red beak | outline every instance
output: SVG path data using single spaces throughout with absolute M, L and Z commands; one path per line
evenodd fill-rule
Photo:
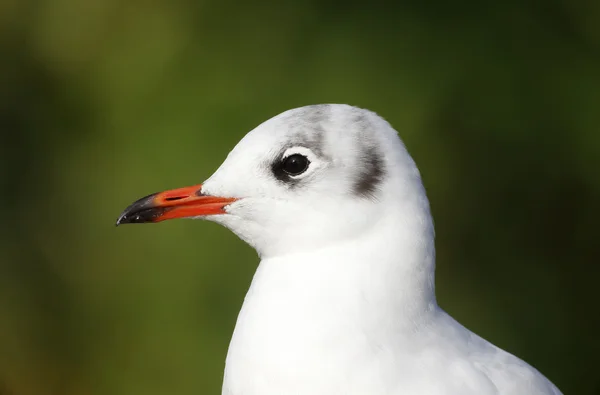
M 131 223 L 135 223 L 158 222 L 169 219 L 212 215 L 225 214 L 224 207 L 236 201 L 236 198 L 219 197 L 203 195 L 201 191 L 202 185 L 193 186 L 170 190 L 149 195 L 136 201 L 123 211 L 117 220 L 116 225 Z

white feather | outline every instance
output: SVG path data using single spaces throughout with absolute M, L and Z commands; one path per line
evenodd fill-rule
M 450 317 L 436 303 L 434 282 L 435 256 L 433 224 L 426 195 L 416 166 L 393 128 L 375 113 L 344 105 L 327 105 L 290 110 L 264 123 L 248 134 L 234 149 L 223 164 L 204 185 L 203 193 L 242 198 L 227 208 L 228 214 L 208 218 L 226 226 L 257 250 L 261 260 L 239 316 L 227 357 L 223 395 L 557 395 L 561 392 L 539 372 L 521 360 L 473 334 Z M 275 178 L 269 166 L 283 153 L 291 149 L 309 156 L 316 166 L 293 186 Z M 356 195 L 353 184 L 365 169 L 365 147 L 372 147 L 378 154 L 384 172 L 374 192 L 363 196 Z

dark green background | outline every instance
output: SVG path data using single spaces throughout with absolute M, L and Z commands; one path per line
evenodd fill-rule
M 159 190 L 200 183 L 213 172 L 236 142 L 257 124 L 286 109 L 313 103 L 342 102 L 373 109 L 394 124 L 420 167 L 436 220 L 438 260 L 437 283 L 440 304 L 468 327 L 537 367 L 569 395 L 600 394 L 600 349 L 597 296 L 599 264 L 600 132 L 600 2 L 591 0 L 403 1 L 388 4 L 340 2 L 268 2 L 68 0 L 1 0 L 0 5 L 0 337 L 0 395 L 100 395 L 219 394 L 224 360 L 237 313 L 258 261 L 254 252 L 230 233 L 214 224 L 183 220 L 156 225 L 113 227 L 117 215 L 134 199 Z

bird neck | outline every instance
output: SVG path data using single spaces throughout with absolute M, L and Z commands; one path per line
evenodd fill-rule
M 355 327 L 359 330 L 402 329 L 410 330 L 428 317 L 427 313 L 437 308 L 434 283 L 435 253 L 433 241 L 433 227 L 427 210 L 422 217 L 412 216 L 414 223 L 408 224 L 408 216 L 390 214 L 377 226 L 359 237 L 332 245 L 309 251 L 267 258 L 261 261 L 246 299 L 238 325 L 244 320 L 271 321 L 281 317 L 287 326 L 301 328 L 308 323 L 324 328 L 328 325 L 333 332 L 343 328 Z
M 286 308 L 296 306 L 299 310 L 294 314 L 313 314 L 317 310 L 359 320 L 364 324 L 369 317 L 373 324 L 380 325 L 382 320 L 391 320 L 398 324 L 416 324 L 419 318 L 436 304 L 434 279 L 435 253 L 432 237 L 428 229 L 420 229 L 416 233 L 407 232 L 392 224 L 391 218 L 387 218 L 386 222 L 369 233 L 341 243 L 312 251 L 265 259 L 261 262 L 252 285 L 252 292 L 272 292 L 271 297 L 285 302 Z M 345 309 L 346 315 L 342 315 L 341 309 Z
M 433 229 L 430 220 L 423 221 L 418 219 L 407 227 L 407 217 L 389 215 L 380 225 L 358 238 L 310 251 L 262 259 L 258 268 L 238 319 L 227 357 L 224 386 L 224 393 L 248 393 L 265 394 L 272 385 L 272 377 L 284 377 L 282 392 L 292 382 L 300 388 L 308 383 L 318 383 L 327 376 L 326 382 L 344 382 L 351 373 L 355 362 L 354 355 L 359 359 L 371 354 L 377 346 L 410 348 L 420 326 L 425 327 L 435 318 L 437 309 L 434 286 L 434 260 Z M 336 366 L 341 376 L 336 379 L 327 375 L 331 366 Z M 317 393 L 311 388 L 305 393 Z

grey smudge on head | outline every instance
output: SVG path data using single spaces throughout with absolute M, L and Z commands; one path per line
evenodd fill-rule
M 378 151 L 374 146 L 365 147 L 365 148 L 359 159 L 358 165 L 361 166 L 353 185 L 353 190 L 354 194 L 363 197 L 367 197 L 371 198 L 375 196 L 378 187 L 382 181 L 385 173 L 383 160 Z
M 293 135 L 292 141 L 285 149 L 295 146 L 303 146 L 313 151 L 316 155 L 321 156 L 324 154 L 323 146 L 325 138 L 325 129 L 324 124 L 330 120 L 332 113 L 330 105 L 326 104 L 305 106 L 290 114 L 289 127 Z
M 355 126 L 357 134 L 356 145 L 361 148 L 356 164 L 358 169 L 353 184 L 353 193 L 358 196 L 365 198 L 373 198 L 376 194 L 378 187 L 383 180 L 385 175 L 385 166 L 382 154 L 377 146 L 377 142 L 372 140 L 370 133 L 371 123 L 363 111 L 359 111 L 353 120 L 354 128 Z
M 385 175 L 385 162 L 377 141 L 373 134 L 373 126 L 369 112 L 355 107 L 348 114 L 344 132 L 350 133 L 355 140 L 354 144 L 357 148 L 357 154 L 355 172 L 352 176 L 351 192 L 355 195 L 362 198 L 374 198 Z M 268 163 L 272 172 L 278 180 L 292 189 L 307 181 L 300 179 L 295 179 L 289 176 L 282 168 L 283 153 L 288 149 L 295 146 L 299 146 L 307 148 L 326 161 L 330 159 L 325 151 L 326 135 L 326 128 L 332 117 L 333 109 L 331 105 L 323 104 L 303 107 L 290 112 L 285 119 L 291 136 L 290 140 L 280 151 L 272 163 Z
M 324 147 L 325 137 L 325 130 L 324 123 L 327 123 L 331 117 L 331 106 L 326 104 L 320 105 L 312 105 L 300 108 L 295 111 L 291 112 L 287 119 L 292 136 L 291 141 L 282 148 L 274 161 L 271 165 L 271 170 L 277 179 L 291 187 L 294 187 L 302 181 L 292 178 L 286 173 L 281 168 L 284 152 L 288 149 L 297 146 L 308 148 L 319 157 L 325 157 Z

